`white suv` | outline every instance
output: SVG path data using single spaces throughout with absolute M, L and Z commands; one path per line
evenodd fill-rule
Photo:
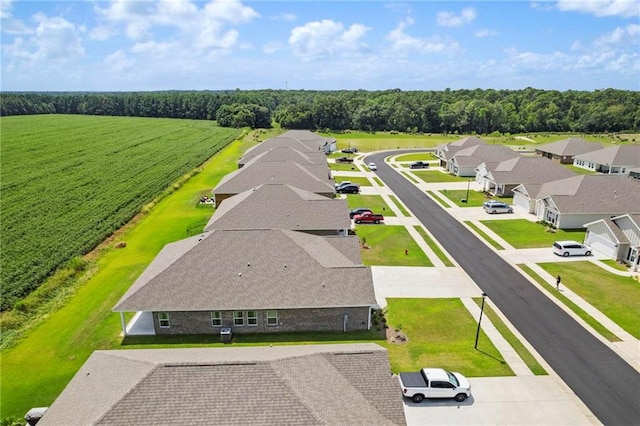
M 513 208 L 509 205 L 505 203 L 498 201 L 494 200 L 490 200 L 483 203 L 483 207 L 486 212 L 491 214 L 502 213 L 513 213 Z
M 586 256 L 590 256 L 592 252 L 591 248 L 583 244 L 581 244 L 575 241 L 556 241 L 553 245 L 553 252 L 557 255 L 561 256 L 566 257 L 573 255 Z

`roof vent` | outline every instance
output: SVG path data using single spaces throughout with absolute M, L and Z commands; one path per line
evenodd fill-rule
M 240 273 L 239 271 L 238 276 L 241 277 L 242 275 L 241 271 Z

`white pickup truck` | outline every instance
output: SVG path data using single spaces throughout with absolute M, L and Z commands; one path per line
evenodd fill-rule
M 419 372 L 413 373 L 400 373 L 399 377 L 403 395 L 410 398 L 416 403 L 420 403 L 426 398 L 454 398 L 456 401 L 461 402 L 471 395 L 470 386 L 469 382 L 462 374 L 455 372 L 450 372 L 440 368 L 424 368 Z

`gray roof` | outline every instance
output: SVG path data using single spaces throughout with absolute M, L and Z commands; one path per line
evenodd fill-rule
M 613 146 L 577 156 L 574 159 L 588 161 L 597 164 L 616 166 L 625 166 L 629 167 L 640 166 L 640 145 L 621 145 L 619 146 Z
M 520 157 L 511 159 L 501 162 L 491 169 L 489 169 L 488 178 L 499 184 L 514 184 L 537 183 L 542 183 L 574 176 L 576 175 L 574 172 L 545 157 Z
M 558 141 L 542 145 L 536 147 L 536 151 L 546 152 L 552 154 L 560 156 L 570 156 L 570 157 L 595 151 L 603 148 L 601 144 L 596 142 L 589 142 L 581 138 L 575 137 Z
M 456 152 L 469 147 L 481 144 L 485 144 L 484 141 L 474 136 L 470 136 L 447 144 L 441 144 L 436 147 L 436 152 L 443 154 L 446 160 L 450 160 L 454 156 Z
M 189 311 L 310 308 L 361 306 L 372 306 L 376 304 L 371 269 L 361 265 L 358 236 L 325 237 L 281 229 L 257 230 L 216 230 L 166 245 L 115 306 L 114 311 Z
M 392 376 L 386 350 L 375 344 L 360 344 L 171 349 L 117 350 L 94 352 L 44 415 L 39 425 L 174 425 L 212 424 L 235 425 L 328 425 L 333 424 L 406 425 L 401 394 L 397 380 Z
M 476 167 L 483 163 L 487 163 L 491 162 L 496 163 L 513 158 L 520 157 L 520 155 L 512 149 L 503 145 L 489 145 L 483 143 L 456 151 L 452 158 L 460 167 Z
M 254 188 L 265 183 L 282 184 L 289 184 L 310 192 L 322 194 L 335 192 L 334 181 L 331 177 L 327 164 L 301 164 L 289 161 L 257 161 L 260 157 L 256 157 L 242 168 L 226 175 L 213 190 L 213 194 L 237 194 Z
M 206 231 L 217 229 L 245 229 L 278 228 L 305 231 L 313 231 L 347 229 L 351 227 L 351 221 L 348 215 L 349 210 L 346 199 L 332 199 L 296 188 L 290 185 L 276 184 L 264 184 L 226 199 L 219 205 L 205 228 Z
M 326 155 L 317 148 L 313 149 L 309 148 L 303 143 L 291 138 L 273 138 L 258 145 L 246 152 L 238 162 L 239 165 L 244 165 L 256 157 L 261 157 L 260 161 L 291 161 L 298 162 L 302 164 L 321 164 L 328 165 Z M 282 142 L 278 144 L 274 143 L 269 144 L 268 141 L 273 141 Z
M 544 185 L 540 192 L 551 198 L 560 213 L 577 214 L 581 213 L 590 214 L 608 214 L 615 215 L 628 213 L 633 214 L 640 214 L 640 182 L 626 176 L 616 175 L 579 175 L 571 178 L 550 182 Z

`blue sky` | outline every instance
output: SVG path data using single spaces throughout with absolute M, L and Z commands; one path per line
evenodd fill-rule
M 48 1 L 0 0 L 2 37 L 1 89 L 7 91 L 120 91 L 241 89 L 378 90 L 398 88 L 403 90 L 484 89 L 521 89 L 527 87 L 561 90 L 592 90 L 608 88 L 640 90 L 640 0 L 476 1 L 256 1 L 222 0 L 200 1 L 178 0 Z

